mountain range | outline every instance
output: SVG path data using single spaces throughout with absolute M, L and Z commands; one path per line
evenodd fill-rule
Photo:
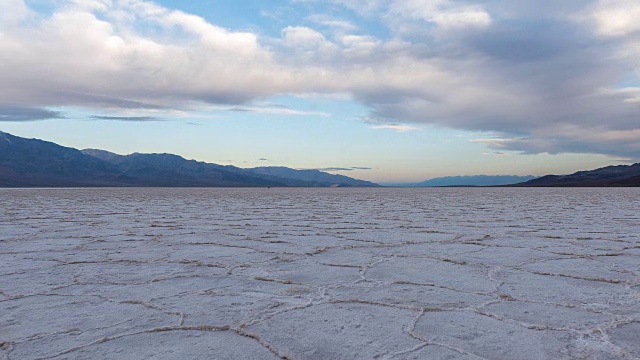
M 512 186 L 533 187 L 636 187 L 640 186 L 640 162 L 632 165 L 625 165 L 611 166 L 600 168 L 594 170 L 582 171 L 567 175 L 548 175 L 541 177 L 522 183 Z
M 23 138 L 0 131 L 0 187 L 145 187 L 149 186 L 166 187 L 345 187 L 353 186 L 366 187 L 381 186 L 372 182 L 331 174 L 317 170 L 300 170 L 283 167 L 269 167 L 243 168 L 189 160 L 175 154 L 139 154 L 121 155 L 98 149 L 80 150 L 41 140 Z M 414 184 L 387 184 L 397 186 L 506 186 L 529 187 L 603 187 L 607 186 L 640 187 L 640 163 L 630 165 L 611 166 L 565 175 L 549 175 L 537 178 L 513 176 L 457 176 L 438 178 Z
M 495 186 L 515 184 L 523 182 L 537 178 L 533 176 L 498 175 L 473 175 L 471 176 L 451 176 L 434 178 L 417 183 L 409 183 L 383 184 L 388 186 L 409 187 L 438 187 L 461 186 Z
M 327 173 L 316 170 L 298 170 L 281 167 L 263 167 L 248 169 L 189 160 L 173 154 L 139 154 L 121 155 L 102 150 L 92 149 L 80 150 L 37 139 L 28 139 L 0 132 L 0 187 L 105 187 L 109 186 L 120 187 L 124 186 L 135 187 L 151 186 L 166 187 L 250 187 L 290 186 L 309 187 L 380 186 L 375 183 Z

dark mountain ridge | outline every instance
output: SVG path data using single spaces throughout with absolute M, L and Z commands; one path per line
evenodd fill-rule
M 525 182 L 513 185 L 513 186 L 530 187 L 625 187 L 636 187 L 640 186 L 640 162 L 632 165 L 625 165 L 609 166 L 593 170 L 581 171 L 567 175 L 548 175 Z
M 78 150 L 42 140 L 22 138 L 0 131 L 0 187 L 92 187 L 121 186 L 198 187 L 227 187 L 231 186 L 248 187 L 291 186 L 319 187 L 326 186 L 352 186 L 358 182 L 364 184 L 359 186 L 378 186 L 375 184 L 348 178 L 330 178 L 334 181 L 310 181 L 256 173 L 247 169 L 189 160 L 177 155 L 169 154 L 139 154 L 121 155 L 97 149 Z
M 0 131 L 0 186 L 8 187 L 21 186 L 27 187 L 38 186 L 109 186 L 119 184 L 123 186 L 134 185 L 136 181 L 120 171 L 113 165 L 85 154 L 76 149 L 60 146 L 54 143 L 40 140 L 22 138 Z

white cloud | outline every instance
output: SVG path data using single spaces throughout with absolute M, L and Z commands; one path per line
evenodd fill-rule
M 591 19 L 595 23 L 598 34 L 604 36 L 624 36 L 640 30 L 640 3 L 636 0 L 599 0 L 591 9 L 587 17 Z
M 436 24 L 439 28 L 444 29 L 482 28 L 490 26 L 492 22 L 492 17 L 481 5 L 469 5 L 457 6 L 453 1 L 447 0 L 395 0 L 391 6 L 391 11 L 405 18 L 410 18 L 422 20 Z
M 5 85 L 2 98 L 18 103 L 40 103 L 44 105 L 78 105 L 103 102 L 108 98 L 148 103 L 159 106 L 173 106 L 182 100 L 223 101 L 239 101 L 265 95 L 278 90 L 279 82 L 287 79 L 269 51 L 262 47 L 254 34 L 230 31 L 208 23 L 200 17 L 166 9 L 145 1 L 129 0 L 114 3 L 79 1 L 60 8 L 50 17 L 45 17 L 35 24 L 12 27 L 0 40 L 0 53 L 13 55 L 3 57 L 0 78 Z M 160 26 L 162 31 L 145 31 Z M 121 12 L 128 12 L 131 16 L 120 16 Z M 96 12 L 107 12 L 98 18 Z
M 2 34 L 2 30 L 7 27 L 14 26 L 19 23 L 30 15 L 30 12 L 23 0 L 4 0 L 0 2 L 0 35 Z
M 405 132 L 418 131 L 421 129 L 413 125 L 403 124 L 382 124 L 380 125 L 370 125 L 370 128 L 375 129 L 380 129 L 391 130 L 399 132 Z
M 99 11 L 104 12 L 109 10 L 113 5 L 113 1 L 109 0 L 69 0 L 69 4 L 75 8 L 86 11 Z
M 490 26 L 492 22 L 491 15 L 481 8 L 476 6 L 472 7 L 467 7 L 457 8 L 450 11 L 441 12 L 434 15 L 431 20 L 436 23 L 440 27 L 444 29 L 455 29 L 471 27 L 472 28 L 484 28 Z
M 326 15 L 316 14 L 313 15 L 309 16 L 306 19 L 315 23 L 332 28 L 336 29 L 342 32 L 353 32 L 359 28 L 353 23 L 349 21 L 335 18 Z
M 343 47 L 343 55 L 350 58 L 355 57 L 360 57 L 362 58 L 371 56 L 376 50 L 379 50 L 382 43 L 379 39 L 370 36 L 356 35 L 344 35 L 339 38 L 340 43 Z
M 327 44 L 328 42 L 324 35 L 317 31 L 307 27 L 293 26 L 289 26 L 282 30 L 283 38 L 284 43 L 288 46 L 296 48 L 313 48 L 320 47 Z

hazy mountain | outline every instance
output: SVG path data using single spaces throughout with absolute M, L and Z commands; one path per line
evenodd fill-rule
M 245 169 L 257 174 L 273 176 L 301 181 L 318 183 L 327 186 L 380 186 L 376 184 L 368 181 L 355 179 L 345 176 L 331 174 L 317 170 L 298 170 L 285 167 L 257 167 L 255 168 Z
M 0 132 L 0 187 L 49 187 L 126 186 L 207 187 L 232 186 L 375 186 L 375 184 L 344 177 L 326 174 L 333 181 L 302 180 L 299 175 L 291 178 L 258 173 L 250 170 L 189 160 L 173 154 L 140 154 L 120 155 L 103 150 L 91 149 L 81 151 L 40 140 L 23 138 Z M 295 176 L 297 170 L 290 169 Z
M 432 187 L 455 186 L 494 186 L 514 184 L 523 182 L 536 178 L 533 176 L 497 175 L 498 176 L 488 175 L 476 175 L 474 176 L 452 176 L 435 178 L 417 183 L 387 184 L 392 186 L 415 187 Z
M 610 166 L 588 171 L 581 171 L 567 175 L 548 175 L 522 183 L 517 184 L 514 186 L 520 186 L 571 187 L 592 187 L 613 186 L 630 186 L 635 187 L 640 186 L 640 162 L 632 165 L 628 165 Z
M 252 182 L 264 186 L 290 186 L 313 187 L 344 186 L 378 186 L 370 182 L 353 179 L 345 176 L 334 175 L 314 170 L 297 170 L 284 167 L 243 169 L 238 167 L 199 162 L 192 160 L 187 160 L 179 156 L 170 154 L 142 154 L 136 153 L 124 156 L 102 150 L 88 149 L 82 151 L 111 163 L 130 176 L 152 182 L 156 182 L 160 178 L 165 178 L 169 177 L 183 181 L 197 182 L 216 177 L 222 172 L 226 175 L 220 180 L 233 181 L 250 178 Z

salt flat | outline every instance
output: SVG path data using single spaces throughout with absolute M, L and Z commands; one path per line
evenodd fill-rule
M 0 191 L 0 359 L 403 359 L 640 359 L 640 189 L 25 189 Z

